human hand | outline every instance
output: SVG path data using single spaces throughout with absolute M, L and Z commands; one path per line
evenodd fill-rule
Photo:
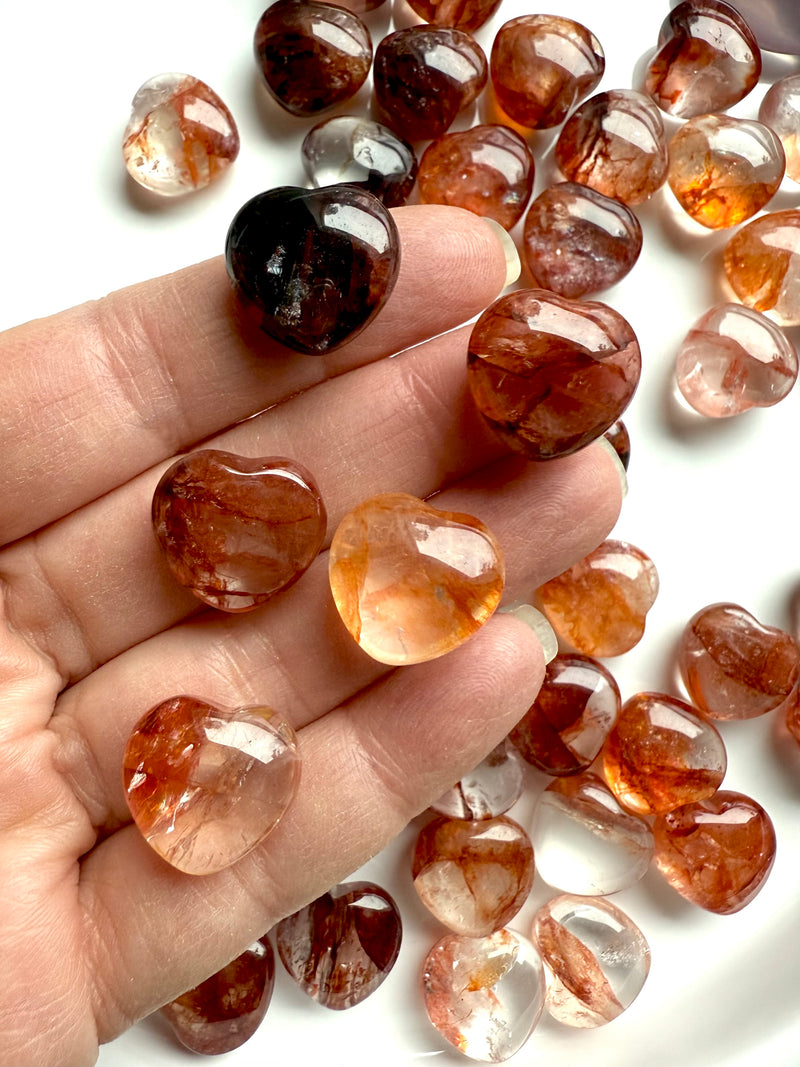
M 598 445 L 549 464 L 529 465 L 504 453 L 475 415 L 465 391 L 466 330 L 440 334 L 481 310 L 501 290 L 506 272 L 500 245 L 480 220 L 450 208 L 406 208 L 395 213 L 404 243 L 401 277 L 384 312 L 357 339 L 325 359 L 274 352 L 273 344 L 238 315 L 219 259 L 9 332 L 0 338 L 4 383 L 0 422 L 2 514 L 0 668 L 0 946 L 6 974 L 0 1001 L 0 1062 L 22 1064 L 93 1062 L 100 1044 L 215 971 L 278 921 L 350 874 L 498 743 L 531 703 L 543 675 L 542 653 L 534 634 L 512 616 L 497 615 L 468 643 L 441 660 L 393 671 L 365 657 L 342 627 L 331 602 L 324 553 L 297 584 L 251 614 L 227 617 L 206 609 L 172 581 L 153 538 L 149 516 L 153 488 L 174 455 L 201 443 L 248 455 L 285 455 L 309 467 L 319 483 L 329 513 L 329 536 L 346 510 L 379 491 L 404 491 L 480 517 L 498 535 L 507 561 L 506 602 L 525 596 L 602 541 L 615 522 L 621 494 L 612 459 Z M 126 809 L 120 771 L 124 745 L 136 721 L 155 703 L 184 691 L 227 705 L 270 704 L 298 731 L 303 768 L 299 792 L 274 834 L 232 868 L 203 879 L 181 874 L 163 863 L 141 838 Z

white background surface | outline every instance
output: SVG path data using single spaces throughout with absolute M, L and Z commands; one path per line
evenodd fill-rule
M 229 220 L 247 197 L 276 184 L 304 184 L 298 146 L 309 124 L 283 114 L 263 93 L 254 72 L 250 40 L 263 5 L 257 0 L 142 0 L 125 5 L 104 0 L 6 2 L 0 15 L 3 160 L 0 181 L 0 326 L 8 326 L 221 252 Z M 716 422 L 687 418 L 672 398 L 671 377 L 676 348 L 693 320 L 720 298 L 719 252 L 728 236 L 684 226 L 668 190 L 637 211 L 645 229 L 644 255 L 631 276 L 600 297 L 628 317 L 640 339 L 644 366 L 641 385 L 625 418 L 633 441 L 629 494 L 614 535 L 637 544 L 655 560 L 662 586 L 640 646 L 610 664 L 626 697 L 643 688 L 676 692 L 673 650 L 684 623 L 698 608 L 718 600 L 739 602 L 768 625 L 796 626 L 800 581 L 798 550 L 798 446 L 800 442 L 800 387 L 775 408 Z M 780 742 L 770 718 L 721 725 L 730 758 L 725 787 L 749 793 L 764 805 L 777 825 L 778 855 L 773 874 L 753 904 L 733 917 L 716 917 L 686 904 L 651 871 L 640 885 L 614 898 L 642 928 L 652 947 L 652 973 L 629 1012 L 605 1029 L 577 1032 L 545 1020 L 514 1062 L 552 1067 L 745 1067 L 757 1063 L 794 1067 L 800 1062 L 800 919 L 797 888 L 797 749 Z M 348 1013 L 332 1013 L 312 1003 L 293 987 L 279 964 L 274 1000 L 257 1036 L 223 1061 L 235 1065 L 300 1063 L 342 1067 L 403 1067 L 429 1057 L 443 1065 L 465 1062 L 428 1026 L 418 990 L 420 960 L 442 931 L 424 912 L 410 885 L 409 859 L 414 827 L 362 871 L 394 893 L 405 921 L 405 939 L 397 967 L 374 996 Z M 224 97 L 239 124 L 243 149 L 233 171 L 217 188 L 179 202 L 150 198 L 127 181 L 119 150 L 131 97 L 145 78 L 169 70 L 187 71 L 206 81 Z M 627 0 L 601 5 L 591 0 L 567 0 L 546 8 L 575 18 L 592 28 L 606 51 L 607 71 L 599 89 L 629 87 L 644 55 L 653 49 L 667 3 Z M 101 1067 L 188 1064 L 192 1056 L 174 1045 L 161 1022 L 149 1019 L 101 1051 Z M 367 19 L 377 40 L 390 26 L 414 22 L 401 0 L 390 0 Z M 765 82 L 732 113 L 753 117 L 768 82 L 799 67 L 766 56 Z M 534 8 L 507 0 L 499 13 L 477 36 L 487 50 L 500 23 Z M 531 138 L 539 167 L 538 192 L 547 176 L 546 151 L 555 139 L 548 132 Z M 532 900 L 512 925 L 526 934 L 533 908 L 550 894 L 538 878 Z M 770 208 L 797 206 L 799 186 L 786 182 Z M 525 823 L 531 797 L 512 813 Z M 363 111 L 369 95 L 363 90 L 356 103 Z

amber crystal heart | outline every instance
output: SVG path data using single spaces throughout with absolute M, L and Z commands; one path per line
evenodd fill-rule
M 800 209 L 792 208 L 759 216 L 740 228 L 725 246 L 723 257 L 725 274 L 737 297 L 746 306 L 770 316 L 781 326 L 800 326 L 800 301 L 798 297 L 798 279 L 800 275 Z M 800 75 L 798 75 L 798 105 L 800 109 Z M 795 133 L 795 140 L 800 143 L 800 133 Z M 800 114 L 795 124 L 800 130 Z
M 464 514 L 441 511 L 415 497 L 400 493 L 386 493 L 365 501 L 343 518 L 333 538 L 329 558 L 329 573 L 334 602 L 346 627 L 364 651 L 380 662 L 396 666 L 426 661 L 449 652 L 472 636 L 490 617 L 498 605 L 503 590 L 504 567 L 501 549 L 493 534 L 478 519 Z
M 614 310 L 602 303 L 573 301 L 542 289 L 519 290 L 499 298 L 482 313 L 471 332 L 468 354 L 468 382 L 478 408 L 493 430 L 508 446 L 534 460 L 546 460 L 573 453 L 600 436 L 620 415 L 630 401 L 640 378 L 641 360 L 638 342 L 630 324 Z
M 256 195 L 239 210 L 228 231 L 225 254 L 228 274 L 236 290 L 253 309 L 264 332 L 293 350 L 320 355 L 335 349 L 357 334 L 379 311 L 392 291 L 400 266 L 400 243 L 397 228 L 387 208 L 366 190 L 350 185 L 342 185 L 310 190 L 284 186 Z
M 314 479 L 303 466 L 281 457 L 251 459 L 218 450 L 202 450 L 177 460 L 160 479 L 153 498 L 152 515 L 155 534 L 176 579 L 209 605 L 229 612 L 249 611 L 298 579 L 315 559 L 326 533 L 326 511 Z
M 147 712 L 134 728 L 126 746 L 123 763 L 123 782 L 128 806 L 141 833 L 150 846 L 172 866 L 188 874 L 207 875 L 226 868 L 247 854 L 276 826 L 291 801 L 299 782 L 300 760 L 293 731 L 285 721 L 268 707 L 221 708 L 195 697 L 182 695 L 167 699 Z

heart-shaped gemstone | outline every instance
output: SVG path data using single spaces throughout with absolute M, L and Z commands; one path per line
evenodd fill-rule
M 772 868 L 776 851 L 776 838 L 772 821 L 762 806 L 746 795 L 731 791 L 718 791 L 715 795 L 705 800 L 685 805 L 656 819 L 653 827 L 656 847 L 655 858 L 658 868 L 670 884 L 687 899 L 705 909 L 720 914 L 730 914 L 740 910 L 758 893 Z
M 347 1009 L 363 1001 L 381 985 L 395 964 L 401 946 L 402 928 L 400 914 L 392 897 L 382 887 L 370 882 L 354 882 L 337 885 L 305 907 L 282 920 L 275 929 L 278 953 L 287 971 L 310 998 L 333 1010 Z
M 247 854 L 276 826 L 293 797 L 299 781 L 300 760 L 292 727 L 268 707 L 221 708 L 193 696 L 181 695 L 166 700 L 148 711 L 134 728 L 124 752 L 123 783 L 130 812 L 147 843 L 168 863 L 187 874 L 206 875 L 226 868 Z
M 235 289 L 253 309 L 263 330 L 288 348 L 310 354 L 324 354 L 340 346 L 364 328 L 385 303 L 395 283 L 400 264 L 400 242 L 397 228 L 387 208 L 374 196 L 358 186 L 342 184 L 319 189 L 281 187 L 259 194 L 246 203 L 233 219 L 226 240 L 226 266 Z
M 152 517 L 156 537 L 178 582 L 189 588 L 200 600 L 224 611 L 238 612 L 252 609 L 298 579 L 315 559 L 325 537 L 326 512 L 316 481 L 302 465 L 281 457 L 252 459 L 217 450 L 201 450 L 177 460 L 160 479 L 153 498 Z
M 401 665 L 426 661 L 447 653 L 472 636 L 490 617 L 498 605 L 503 590 L 504 566 L 500 546 L 491 532 L 476 518 L 463 514 L 440 511 L 410 494 L 386 493 L 363 502 L 343 518 L 333 538 L 329 558 L 329 575 L 334 601 L 344 623 L 361 648 L 380 663 Z

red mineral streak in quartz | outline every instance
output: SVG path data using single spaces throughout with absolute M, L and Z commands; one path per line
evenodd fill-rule
M 385 123 L 408 141 L 434 140 L 445 133 L 459 113 L 474 103 L 485 86 L 488 74 L 486 58 L 480 46 L 468 33 L 450 27 L 419 25 L 391 33 L 382 40 L 376 51 L 373 69 L 374 94 Z
M 653 827 L 656 846 L 655 858 L 658 868 L 672 887 L 692 903 L 717 914 L 732 914 L 746 906 L 761 889 L 772 868 L 776 851 L 776 838 L 772 821 L 764 809 L 752 798 L 737 792 L 720 790 L 714 796 L 699 802 L 689 803 L 657 818 Z
M 794 208 L 763 215 L 748 222 L 730 239 L 724 250 L 724 266 L 726 275 L 738 299 L 747 306 L 766 314 L 782 326 L 794 326 L 800 323 L 800 209 Z
M 302 909 L 280 921 L 275 930 L 278 953 L 288 973 L 311 999 L 332 1010 L 345 1010 L 363 1001 L 379 987 L 393 968 L 400 949 L 402 933 L 400 914 L 392 897 L 381 887 L 371 882 L 361 881 L 337 885 Z
M 730 228 L 751 217 L 768 203 L 779 187 L 785 171 L 785 157 L 780 140 L 770 129 L 759 122 L 725 115 L 704 114 L 688 120 L 673 136 L 669 145 L 668 183 L 679 204 L 692 219 L 710 229 Z
M 236 1050 L 253 1035 L 264 1017 L 273 993 L 275 968 L 273 950 L 268 937 L 261 937 L 231 962 L 204 981 L 162 1008 L 161 1013 L 171 1026 L 178 1040 L 191 1051 L 206 1055 L 217 1055 Z
M 658 591 L 658 577 L 654 564 L 642 550 L 626 542 L 609 539 L 578 563 L 539 588 L 537 596 L 544 612 L 559 637 L 584 655 L 606 657 L 620 655 L 636 645 L 644 633 L 646 615 L 654 602 Z
M 153 497 L 152 518 L 157 540 L 177 581 L 213 607 L 232 612 L 250 610 L 299 578 L 315 558 L 323 542 L 326 528 L 326 511 L 314 479 L 302 465 L 280 457 L 254 460 L 217 450 L 202 450 L 177 460 L 161 477 Z
M 554 150 L 555 160 L 561 172 L 568 180 L 585 185 L 605 195 L 632 206 L 647 200 L 666 180 L 669 160 L 664 126 L 657 108 L 648 97 L 635 91 L 621 89 L 600 93 L 585 101 L 570 117 L 561 131 Z
M 494 13 L 500 5 L 501 0 L 409 0 L 409 4 L 418 16 L 429 23 L 456 28 L 471 33 L 480 28 Z
M 612 308 L 597 302 L 576 302 L 542 289 L 528 289 L 503 295 L 484 311 L 472 329 L 468 352 L 468 381 L 476 406 L 492 428 L 507 445 L 534 460 L 550 459 L 575 452 L 597 438 L 620 416 L 632 397 L 639 380 L 641 360 L 638 342 L 628 322 Z
M 680 347 L 676 360 L 676 384 L 687 403 L 702 415 L 714 418 L 735 416 L 755 407 L 771 407 L 786 397 L 793 387 L 798 375 L 798 358 L 794 348 L 783 332 L 763 315 L 739 304 L 728 303 L 712 307 L 693 325 Z
M 434 812 L 453 818 L 468 820 L 481 820 L 495 817 L 504 813 L 520 798 L 524 785 L 525 765 L 519 753 L 506 738 L 475 768 L 430 806 Z
M 421 159 L 418 177 L 420 199 L 425 203 L 437 203 L 460 207 L 495 220 L 509 231 L 522 216 L 531 194 L 534 176 L 534 159 L 526 143 L 515 131 L 500 125 L 479 125 L 467 130 L 446 134 L 427 147 Z
M 638 219 L 627 206 L 584 185 L 567 182 L 549 186 L 533 201 L 525 219 L 522 248 L 525 263 L 535 284 L 572 299 L 578 298 L 616 284 L 631 270 L 638 258 L 642 247 L 642 231 Z
M 800 672 L 800 652 L 793 638 L 786 632 L 762 624 L 743 608 L 736 604 L 720 603 L 702 609 L 691 618 L 684 629 L 679 647 L 679 667 L 692 702 L 704 713 L 714 719 L 748 719 L 762 715 L 783 705 L 796 689 Z
M 372 44 L 368 29 L 356 14 L 339 6 L 310 0 L 279 0 L 264 11 L 257 25 L 254 40 L 255 59 L 265 85 L 277 103 L 292 114 L 303 117 L 314 116 L 353 97 L 366 80 L 372 60 Z
M 539 954 L 527 938 L 512 930 L 503 929 L 484 937 L 478 938 L 449 934 L 438 941 L 428 953 L 423 966 L 423 992 L 426 1011 L 432 1024 L 445 1040 L 470 1059 L 493 1063 L 505 1062 L 523 1047 L 540 1019 L 545 1000 L 544 968 Z
M 126 746 L 123 763 L 123 783 L 130 812 L 147 843 L 168 863 L 187 874 L 206 875 L 226 868 L 247 854 L 276 826 L 293 797 L 299 781 L 300 761 L 294 734 L 287 723 L 268 707 L 220 708 L 198 698 L 182 695 L 166 700 L 146 713 L 134 728 Z
M 607 429 L 603 435 L 612 444 L 626 471 L 629 465 L 631 453 L 631 444 L 629 434 L 627 428 L 622 420 L 618 420 Z
M 658 52 L 649 64 L 644 87 L 662 110 L 674 116 L 686 119 L 703 113 L 724 111 L 745 97 L 757 84 L 761 71 L 761 53 L 755 38 L 747 23 L 735 9 L 719 0 L 684 0 L 670 12 L 661 29 Z
M 517 123 L 528 128 L 542 129 L 556 126 L 563 122 L 572 108 L 594 90 L 601 78 L 605 67 L 604 53 L 596 37 L 583 25 L 561 15 L 529 14 L 511 20 L 503 25 L 495 36 L 490 59 L 491 80 L 498 103 L 504 112 Z
M 758 119 L 778 136 L 783 146 L 786 159 L 786 176 L 795 182 L 800 182 L 800 74 L 794 74 L 781 79 L 773 84 L 766 92 L 759 108 Z
M 638 693 L 625 703 L 606 743 L 603 754 L 603 769 L 608 784 L 621 803 L 641 816 L 667 812 L 681 805 L 709 797 L 717 790 L 725 775 L 727 758 L 723 741 L 716 729 L 684 701 L 659 693 Z
M 534 874 L 534 856 L 530 841 L 523 828 L 505 815 L 490 820 L 468 821 L 438 816 L 423 828 L 416 842 L 412 866 L 414 886 L 422 902 L 435 917 L 452 931 L 472 937 L 479 937 L 500 929 L 517 914 L 530 892 Z
M 421 662 L 441 656 L 467 640 L 487 621 L 498 605 L 504 585 L 504 566 L 500 546 L 489 530 L 473 516 L 437 510 L 417 498 L 403 493 L 386 493 L 363 502 L 343 518 L 333 538 L 329 556 L 330 583 L 335 604 L 347 629 L 365 652 L 383 664 L 398 665 Z
M 510 740 L 528 762 L 550 775 L 572 775 L 588 767 L 598 754 L 617 717 L 621 704 L 619 688 L 611 673 L 598 661 L 587 656 L 560 654 L 547 665 L 544 681 L 534 703 L 510 733 Z
M 239 133 L 231 113 L 217 94 L 205 83 L 186 74 L 168 73 L 149 78 L 138 90 L 132 102 L 132 111 L 123 137 L 123 159 L 132 178 L 147 189 L 165 196 L 177 196 L 205 187 L 219 178 L 236 158 L 240 147 Z

